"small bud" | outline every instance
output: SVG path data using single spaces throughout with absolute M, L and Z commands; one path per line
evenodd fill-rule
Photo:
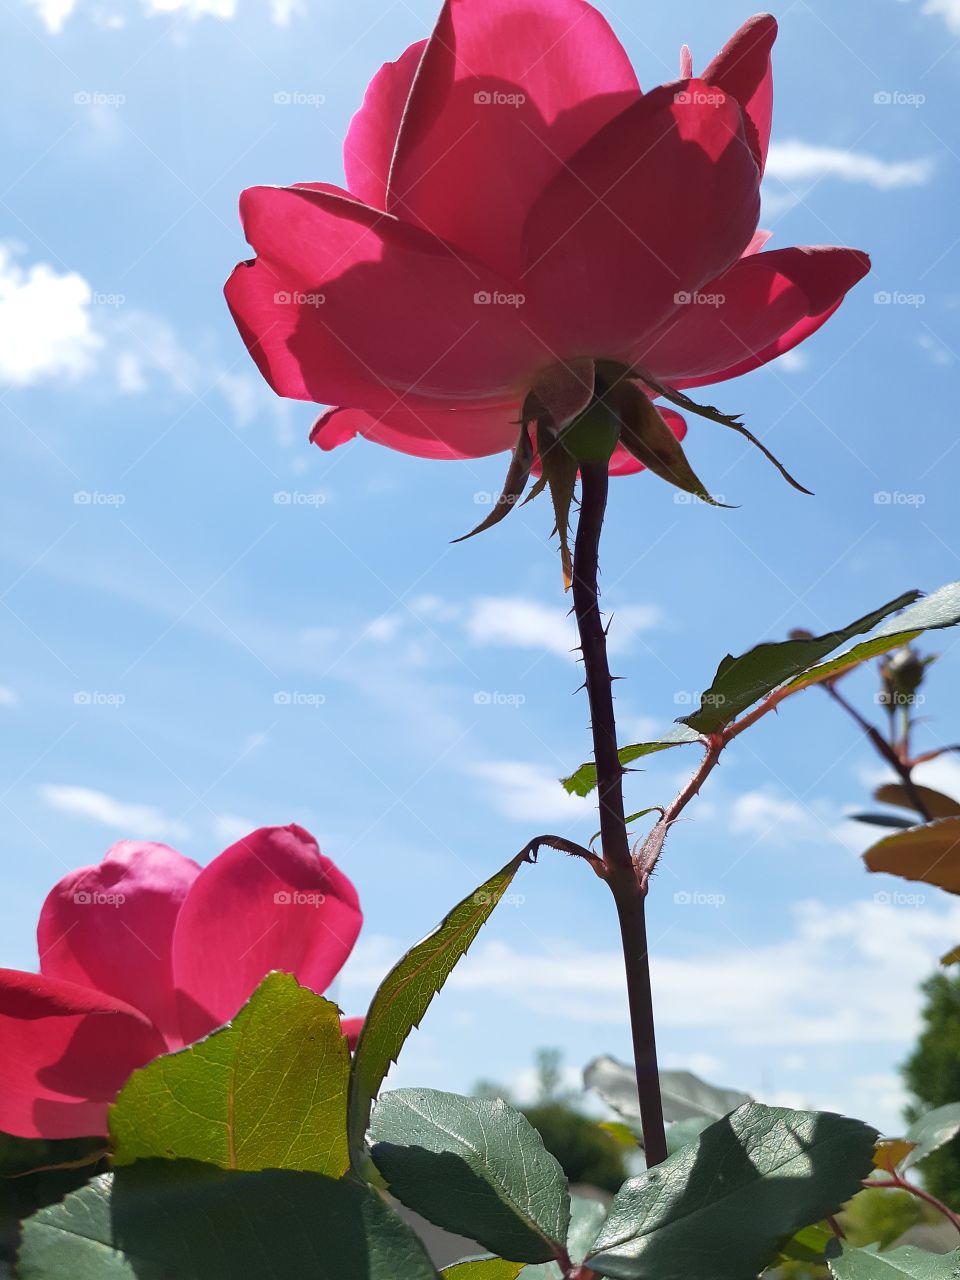
M 602 400 L 594 400 L 592 404 L 575 418 L 560 434 L 560 439 L 567 452 L 579 463 L 608 463 L 616 448 L 620 433 L 620 421 L 614 411 Z

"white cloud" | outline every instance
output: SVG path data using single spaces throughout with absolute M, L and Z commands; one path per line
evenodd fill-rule
M 926 0 L 921 11 L 927 15 L 943 17 L 951 31 L 960 34 L 960 0 Z
M 0 383 L 28 387 L 49 378 L 76 380 L 93 371 L 104 340 L 95 330 L 91 309 L 92 290 L 87 281 L 75 271 L 60 272 L 45 262 L 22 266 L 13 246 L 0 244 Z
M 215 815 L 213 822 L 214 837 L 225 847 L 244 839 L 260 825 L 245 818 L 229 813 Z
M 19 705 L 20 700 L 18 695 L 14 690 L 7 686 L 0 686 L 0 707 L 12 708 Z
M 480 597 L 472 602 L 464 622 L 464 627 L 469 640 L 478 645 L 493 645 L 529 648 L 575 659 L 578 642 L 575 621 L 566 607 L 543 604 L 522 596 Z M 660 626 L 663 612 L 655 605 L 625 605 L 611 610 L 613 619 L 609 635 L 610 652 L 623 652 L 639 633 Z
M 137 839 L 183 839 L 189 834 L 188 828 L 178 821 L 169 819 L 153 806 L 124 802 L 100 791 L 81 786 L 46 784 L 39 788 L 42 799 L 47 805 L 59 812 L 91 820 L 126 837 Z
M 124 25 L 125 16 L 115 4 L 103 3 L 79 5 L 78 0 L 26 0 L 27 5 L 37 13 L 47 30 L 54 34 L 61 32 L 68 19 L 79 10 L 88 11 L 93 21 L 102 28 L 117 29 Z M 222 20 L 230 20 L 236 17 L 240 7 L 239 0 L 140 0 L 140 8 L 145 17 L 180 15 L 189 21 L 207 17 Z M 287 26 L 293 17 L 302 15 L 305 11 L 303 0 L 260 0 L 260 7 L 266 9 L 272 21 L 279 26 Z
M 819 825 L 810 810 L 801 804 L 763 791 L 751 791 L 736 797 L 730 809 L 730 824 L 732 832 L 766 837 L 776 833 L 787 833 L 792 839 L 812 828 L 819 829 Z
M 798 349 L 794 349 L 785 353 L 776 359 L 775 366 L 782 371 L 788 373 L 794 373 L 801 372 L 807 369 L 809 365 L 809 358 L 807 353 Z
M 468 772 L 491 784 L 491 803 L 505 817 L 518 821 L 538 823 L 555 823 L 575 821 L 591 811 L 594 807 L 590 799 L 568 795 L 558 781 L 558 774 L 546 768 L 525 762 L 498 761 L 471 765 Z
M 888 161 L 872 155 L 841 148 L 814 145 L 795 139 L 771 145 L 766 172 L 767 176 L 788 183 L 833 176 L 847 182 L 865 184 L 881 190 L 924 185 L 932 178 L 933 161 L 923 158 L 905 161 Z

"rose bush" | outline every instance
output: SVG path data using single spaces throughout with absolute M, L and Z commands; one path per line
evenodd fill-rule
M 107 1108 L 132 1071 L 164 1053 L 197 1040 L 234 1016 L 269 970 L 285 970 L 319 994 L 331 984 L 352 949 L 363 920 L 355 888 L 303 828 L 293 826 L 262 828 L 227 848 L 205 868 L 163 844 L 123 840 L 109 850 L 101 863 L 71 872 L 52 889 L 43 906 L 37 930 L 40 974 L 0 969 L 0 1131 L 23 1137 L 61 1138 L 107 1132 Z M 348 1039 L 357 1037 L 360 1018 L 342 1023 Z
M 312 439 L 329 449 L 358 434 L 407 453 L 436 458 L 478 457 L 515 447 L 518 422 L 548 415 L 561 428 L 599 392 L 624 382 L 615 410 L 634 424 L 645 412 L 637 397 L 729 379 L 782 355 L 818 329 L 870 267 L 867 255 L 850 248 L 810 247 L 763 251 L 768 235 L 758 231 L 759 189 L 770 134 L 772 103 L 770 53 L 778 25 L 768 14 L 748 20 L 698 78 L 684 49 L 679 80 L 642 93 L 626 53 L 602 16 L 582 0 L 447 0 L 433 33 L 375 75 L 343 147 L 346 188 L 324 183 L 252 188 L 241 196 L 242 225 L 258 257 L 237 267 L 226 286 L 227 299 L 244 340 L 267 381 L 282 396 L 337 406 L 319 417 Z M 639 470 L 620 446 L 613 471 Z M 669 428 L 682 436 L 682 420 L 671 414 Z

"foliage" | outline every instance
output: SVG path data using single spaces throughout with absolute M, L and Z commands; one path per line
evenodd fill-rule
M 916 1101 L 907 1113 L 912 1121 L 930 1107 L 939 1107 L 960 1101 L 960 975 L 940 972 L 929 978 L 923 986 L 925 1001 L 922 1012 L 923 1026 L 915 1049 L 903 1067 L 904 1080 Z M 923 1160 L 920 1166 L 924 1184 L 930 1191 L 953 1208 L 960 1209 L 960 1138 L 955 1137 Z

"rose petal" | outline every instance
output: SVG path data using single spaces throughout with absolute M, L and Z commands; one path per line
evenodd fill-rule
M 407 220 L 419 223 L 510 277 L 519 267 L 521 230 L 526 213 L 544 185 L 570 155 L 640 94 L 628 57 L 604 18 L 584 0 L 446 0 L 416 76 L 400 131 L 386 208 Z
M 331 450 L 360 435 L 372 441 L 414 456 L 448 460 L 487 456 L 513 448 L 516 439 L 519 410 L 517 404 L 474 409 L 453 410 L 422 407 L 415 409 L 407 402 L 401 402 L 389 413 L 376 417 L 359 410 L 335 408 L 325 411 L 314 424 L 309 438 L 323 450 Z
M 820 327 L 841 302 L 847 291 L 871 269 L 868 256 L 857 250 L 835 247 L 797 247 L 756 254 L 745 258 L 707 285 L 686 305 L 679 308 L 669 324 L 634 353 L 637 363 L 660 380 L 687 387 L 727 379 L 756 368 L 791 349 Z
M 181 909 L 174 938 L 173 955 L 183 1037 L 188 1043 L 233 1018 L 266 974 L 275 969 L 293 974 L 300 983 L 319 993 L 325 991 L 350 953 L 363 921 L 354 885 L 330 860 L 322 856 L 310 834 L 298 826 L 261 828 L 227 849 L 201 872 Z
M 654 90 L 604 129 L 569 161 L 563 172 L 545 190 L 532 211 L 525 230 L 528 264 L 521 286 L 534 301 L 547 345 L 569 358 L 579 353 L 615 359 L 627 353 L 674 310 L 676 294 L 693 290 L 738 259 L 753 237 L 759 213 L 758 170 L 744 139 L 742 114 L 737 104 L 718 89 L 696 80 Z
M 466 261 L 438 239 L 328 189 L 260 187 L 245 192 L 240 203 L 247 237 L 259 255 L 255 262 L 240 264 L 228 282 L 225 294 L 242 335 L 265 378 L 282 396 L 345 405 L 377 413 L 392 410 L 399 398 L 447 400 L 467 406 L 479 400 L 514 398 L 550 357 L 521 318 L 524 304 L 488 271 Z
M 378 209 L 385 209 L 388 181 L 397 137 L 411 87 L 427 41 L 421 40 L 408 48 L 398 60 L 384 64 L 368 86 L 362 105 L 351 121 L 344 144 L 344 167 L 348 189 L 364 203 Z
M 343 1034 L 347 1039 L 349 1048 L 351 1052 L 355 1050 L 357 1042 L 365 1020 L 363 1017 L 352 1017 L 350 1018 L 341 1018 L 341 1030 Z
M 171 949 L 174 927 L 181 904 L 201 869 L 196 863 L 162 844 L 122 840 L 109 850 L 100 864 L 82 868 L 65 876 L 48 895 L 41 912 L 37 933 L 41 972 L 47 977 L 87 986 L 140 1009 L 173 1045 L 177 1044 L 178 1025 L 171 966 Z
M 773 101 L 772 71 L 770 53 L 778 31 L 777 21 L 772 15 L 762 14 L 749 19 L 732 37 L 703 73 L 703 80 L 719 87 L 739 101 L 747 121 L 747 138 L 762 174 L 766 161 L 771 129 Z
M 165 1051 L 164 1039 L 137 1009 L 75 984 L 12 970 L 0 970 L 0 1131 L 27 1138 L 66 1138 L 107 1133 L 107 1107 L 132 1071 Z

